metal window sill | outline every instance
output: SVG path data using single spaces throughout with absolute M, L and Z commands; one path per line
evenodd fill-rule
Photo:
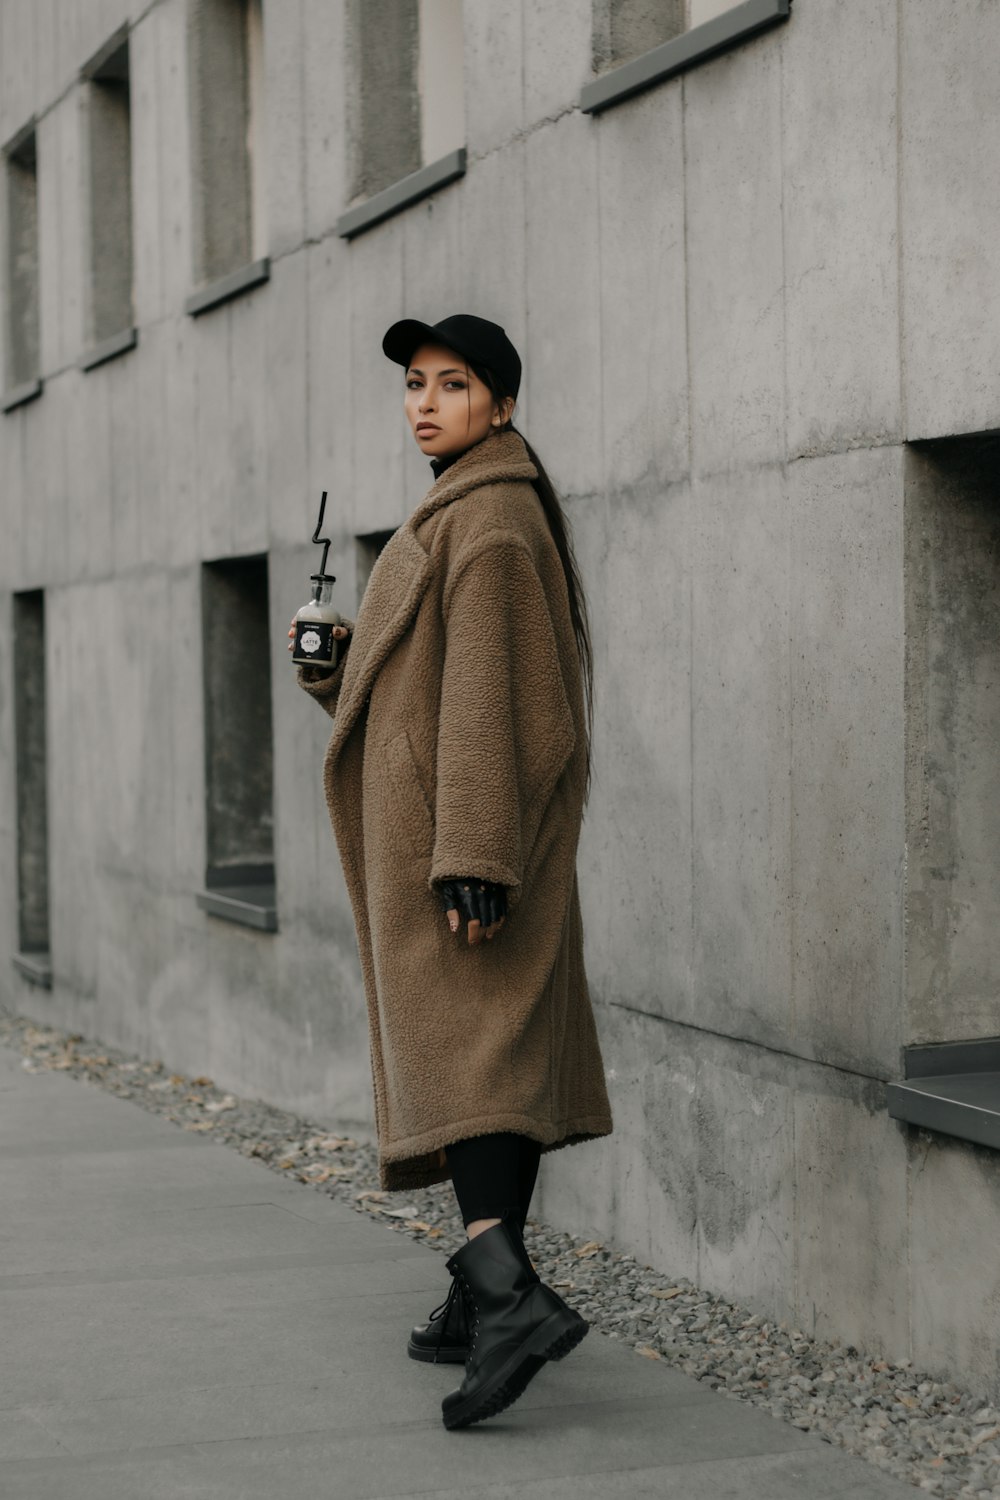
M 886 1086 L 888 1112 L 890 1117 L 1000 1151 L 1000 1038 L 908 1048 L 904 1052 L 905 1082 L 889 1082 Z
M 12 966 L 28 981 L 42 988 L 52 989 L 52 972 L 50 955 L 48 951 L 12 954 Z
M 185 302 L 185 310 L 191 317 L 196 317 L 248 291 L 269 280 L 270 274 L 270 257 L 264 257 L 231 272 L 189 295 Z
M 81 371 L 86 372 L 136 347 L 138 340 L 138 333 L 136 327 L 130 327 L 104 340 L 79 356 L 78 365 Z
M 195 899 L 198 906 L 210 915 L 259 930 L 271 932 L 277 931 L 276 888 L 272 885 L 255 884 L 249 885 L 220 886 L 196 892 Z
M 340 215 L 337 221 L 338 236 L 350 239 L 427 196 L 463 175 L 466 170 L 466 150 L 463 146 L 401 179 Z
M 585 113 L 596 113 L 623 101 L 735 46 L 788 19 L 792 0 L 744 0 L 724 13 L 671 39 L 583 85 L 580 96 L 580 110 Z
M 41 395 L 43 387 L 41 378 L 34 378 L 7 390 L 0 398 L 0 407 L 5 414 L 35 399 Z

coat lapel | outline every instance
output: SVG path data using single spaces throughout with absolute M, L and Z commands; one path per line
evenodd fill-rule
M 327 755 L 330 764 L 337 757 L 372 690 L 373 683 L 387 658 L 413 621 L 434 571 L 434 564 L 416 531 L 432 513 L 486 483 L 534 479 L 537 474 L 520 435 L 510 431 L 491 434 L 468 450 L 443 473 L 405 523 L 391 536 L 374 565 L 355 623 Z

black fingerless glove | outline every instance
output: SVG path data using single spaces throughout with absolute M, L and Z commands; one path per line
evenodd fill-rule
M 504 885 L 469 876 L 444 880 L 437 883 L 443 907 L 446 912 L 456 910 L 469 921 L 477 920 L 486 928 L 507 914 L 507 893 Z

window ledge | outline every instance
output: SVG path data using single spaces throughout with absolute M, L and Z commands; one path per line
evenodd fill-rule
M 188 296 L 185 303 L 185 310 L 189 315 L 196 317 L 225 302 L 269 280 L 270 274 L 270 257 L 263 257 L 224 276 Z
M 408 175 L 342 214 L 337 221 L 337 234 L 349 239 L 409 206 L 465 174 L 466 168 L 466 149 L 464 146 Z
M 12 966 L 28 981 L 42 988 L 52 989 L 52 975 L 50 955 L 48 951 L 12 954 Z
M 136 347 L 138 340 L 137 328 L 127 328 L 94 346 L 79 357 L 78 366 L 84 372 L 91 370 L 123 353 Z
M 34 378 L 6 391 L 0 399 L 0 408 L 6 413 L 40 396 L 42 391 L 42 382 L 40 378 Z
M 276 886 L 269 884 L 251 883 L 215 887 L 194 893 L 197 905 L 208 914 L 239 924 L 270 932 L 277 931 Z
M 887 1103 L 890 1117 L 995 1149 L 1000 1151 L 1000 1039 L 984 1039 L 976 1041 L 925 1046 L 905 1049 L 904 1059 L 906 1082 L 887 1083 Z
M 786 20 L 790 12 L 791 0 L 745 0 L 718 16 L 693 28 L 587 83 L 581 89 L 580 108 L 583 113 L 596 113 L 625 100 Z

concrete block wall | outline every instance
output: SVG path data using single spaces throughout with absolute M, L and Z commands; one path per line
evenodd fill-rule
M 380 353 L 391 320 L 470 308 L 504 323 L 526 359 L 518 422 L 543 456 L 566 502 L 588 591 L 599 674 L 594 785 L 579 850 L 588 965 L 617 1124 L 612 1138 L 544 1158 L 536 1209 L 776 1317 L 1000 1392 L 1000 1284 L 992 1251 L 1000 1224 L 1000 1156 L 889 1120 L 882 1084 L 900 1076 L 905 1045 L 998 1033 L 983 924 L 966 921 L 964 999 L 930 982 L 922 913 L 944 898 L 909 861 L 919 793 L 911 772 L 916 700 L 948 717 L 910 638 L 919 621 L 960 660 L 990 671 L 989 631 L 974 649 L 935 623 L 969 581 L 956 546 L 928 581 L 917 534 L 946 534 L 947 486 L 909 444 L 1000 428 L 998 191 L 979 169 L 997 122 L 990 106 L 1000 13 L 969 0 L 942 9 L 926 0 L 794 0 L 789 22 L 595 117 L 577 107 L 594 59 L 593 0 L 568 0 L 554 16 L 524 0 L 464 6 L 467 175 L 347 243 L 334 232 L 353 183 L 344 7 L 308 0 L 263 5 L 268 282 L 194 320 L 183 309 L 195 281 L 186 0 L 0 2 L 0 141 L 38 115 L 43 397 L 0 418 L 0 497 L 9 544 L 0 559 L 0 955 L 17 947 L 10 592 L 46 588 L 52 993 L 0 963 L 0 1001 L 354 1129 L 372 1124 L 367 1034 L 350 910 L 323 802 L 320 769 L 329 723 L 298 690 L 284 655 L 286 623 L 306 592 L 319 490 L 330 490 L 331 564 L 346 614 L 356 606 L 354 534 L 397 526 L 427 490 L 429 471 L 404 431 L 399 373 Z M 206 864 L 199 585 L 202 561 L 267 551 L 270 571 L 278 933 L 259 933 L 208 917 L 194 902 Z M 84 375 L 74 366 L 85 332 L 77 69 L 130 19 L 137 349 Z M 989 840 L 965 837 L 993 783 L 982 758 L 974 775 L 943 769 L 937 795 L 959 799 L 955 852 L 982 885 L 997 875 Z M 969 688 L 963 721 L 989 734 L 989 706 Z M 961 881 L 951 894 L 967 916 L 977 898 Z M 977 596 L 995 610 L 988 569 Z

